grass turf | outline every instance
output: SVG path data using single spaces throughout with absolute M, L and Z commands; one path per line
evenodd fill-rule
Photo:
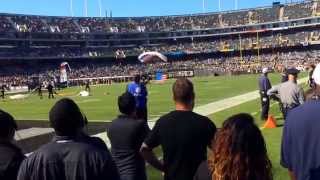
M 68 88 L 57 93 L 61 94 L 54 100 L 48 100 L 44 92 L 44 99 L 40 99 L 35 93 L 26 99 L 22 100 L 9 100 L 8 98 L 4 101 L 0 101 L 0 108 L 11 113 L 16 119 L 27 120 L 48 119 L 48 113 L 53 104 L 59 99 L 63 97 L 69 97 L 75 100 L 79 105 L 82 110 L 87 116 L 89 120 L 106 121 L 112 120 L 118 113 L 116 103 L 118 96 L 125 91 L 126 84 L 114 84 L 111 86 L 100 86 L 92 87 L 92 96 L 88 97 L 81 97 L 77 96 L 81 89 L 82 88 Z M 257 89 L 257 81 L 258 75 L 242 75 L 240 76 L 203 77 L 192 79 L 195 85 L 197 106 L 248 92 Z M 148 85 L 149 95 L 149 118 L 155 118 L 173 109 L 173 104 L 171 96 L 171 88 L 173 81 L 171 80 L 163 84 L 154 84 Z M 280 78 L 278 74 L 271 74 L 270 78 L 273 83 L 278 83 Z

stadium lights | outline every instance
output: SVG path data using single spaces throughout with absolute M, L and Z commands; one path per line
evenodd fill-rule
M 202 1 L 202 6 L 203 10 L 202 10 L 204 14 L 205 12 L 205 0 Z
M 221 10 L 221 0 L 218 0 L 219 13 Z
M 84 0 L 84 9 L 85 17 L 88 17 L 88 8 L 87 5 L 88 7 L 87 1 L 88 0 Z
M 101 18 L 102 16 L 102 0 L 98 0 L 99 10 L 99 14 Z
M 235 10 L 238 10 L 238 0 L 235 0 L 234 4 L 235 2 L 234 6 L 235 4 Z
M 70 14 L 72 18 L 74 16 L 73 7 L 73 0 L 70 0 Z

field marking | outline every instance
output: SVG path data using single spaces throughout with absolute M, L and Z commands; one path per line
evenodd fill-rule
M 260 96 L 258 90 L 256 90 L 244 94 L 232 97 L 217 101 L 204 105 L 199 106 L 194 109 L 194 113 L 195 112 L 204 116 L 206 116 L 225 110 L 242 104 L 248 102 L 258 99 Z M 106 131 L 102 133 L 93 136 L 98 137 L 105 141 L 106 144 L 110 149 L 111 145 L 110 140 L 108 139 Z M 153 118 L 149 120 L 148 119 L 148 124 L 151 129 L 155 126 L 155 121 L 159 118 Z M 298 84 L 304 83 L 308 80 L 308 76 L 304 78 L 298 80 Z M 270 105 L 273 106 L 278 103 L 274 103 Z
M 75 102 L 79 104 L 82 104 L 92 102 L 99 102 L 102 100 L 100 99 L 86 99 L 84 100 L 76 100 Z

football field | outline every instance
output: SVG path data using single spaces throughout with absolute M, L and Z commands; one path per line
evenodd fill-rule
M 47 121 L 48 117 L 48 112 L 57 99 L 64 97 L 68 97 L 75 100 L 90 121 L 110 121 L 116 117 L 118 113 L 117 108 L 117 97 L 126 90 L 126 84 L 114 84 L 110 86 L 91 86 L 92 96 L 86 97 L 79 97 L 78 94 L 82 89 L 78 87 L 70 88 L 58 92 L 57 98 L 53 100 L 48 100 L 44 92 L 44 98 L 40 99 L 36 94 L 31 94 L 27 99 L 19 100 L 10 100 L 0 101 L 0 108 L 11 113 L 17 120 L 36 120 Z M 233 97 L 257 90 L 258 86 L 258 79 L 259 75 L 243 75 L 239 76 L 202 77 L 192 79 L 195 87 L 196 95 L 196 107 L 202 107 L 210 103 L 224 100 Z M 270 113 L 276 117 L 279 127 L 274 129 L 262 129 L 267 145 L 269 156 L 273 164 L 274 179 L 279 180 L 284 180 L 288 179 L 287 173 L 285 169 L 281 168 L 280 163 L 280 147 L 283 121 L 276 102 L 271 101 L 271 109 Z M 148 85 L 149 95 L 149 119 L 155 120 L 160 116 L 174 109 L 171 92 L 171 87 L 174 80 L 170 80 L 162 84 L 158 84 L 152 83 Z M 258 126 L 262 126 L 260 119 L 260 103 L 259 99 L 254 99 L 233 107 L 226 107 L 214 113 L 208 115 L 219 128 L 224 120 L 235 113 L 245 112 L 251 114 L 256 118 L 256 122 Z M 161 174 L 149 167 L 148 176 L 153 180 L 161 179 Z M 280 83 L 280 74 L 270 74 L 269 77 L 273 85 Z
M 66 97 L 74 99 L 88 117 L 89 121 L 111 121 L 118 114 L 117 109 L 117 97 L 125 91 L 126 84 L 114 84 L 110 86 L 106 85 L 91 86 L 92 96 L 86 97 L 82 97 L 78 96 L 79 92 L 84 89 L 80 87 L 67 88 L 61 91 L 57 91 L 56 99 L 52 100 L 49 100 L 46 93 L 44 93 L 44 98 L 40 99 L 35 92 L 27 98 L 22 100 L 10 100 L 7 98 L 3 101 L 0 100 L 0 108 L 12 113 L 16 119 L 23 120 L 27 119 L 38 120 L 44 120 L 48 119 L 48 113 L 53 104 L 60 98 Z M 241 76 L 231 76 L 209 77 L 193 78 L 192 80 L 194 84 L 196 93 L 196 106 L 199 106 L 252 91 L 257 89 L 257 81 L 258 75 L 243 75 Z M 162 84 L 150 83 L 148 86 L 149 95 L 148 100 L 149 119 L 153 119 L 173 109 L 173 104 L 171 92 L 171 87 L 174 80 L 170 80 Z M 270 77 L 272 83 L 277 84 L 280 78 L 278 74 L 271 74 Z

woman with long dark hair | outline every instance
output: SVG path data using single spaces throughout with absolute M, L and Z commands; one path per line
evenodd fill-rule
M 208 162 L 203 163 L 199 168 L 193 180 L 272 180 L 272 166 L 267 154 L 266 145 L 260 130 L 254 123 L 253 117 L 247 114 L 238 114 L 229 118 L 224 122 L 222 127 L 218 132 L 212 144 L 213 150 L 209 158 Z

